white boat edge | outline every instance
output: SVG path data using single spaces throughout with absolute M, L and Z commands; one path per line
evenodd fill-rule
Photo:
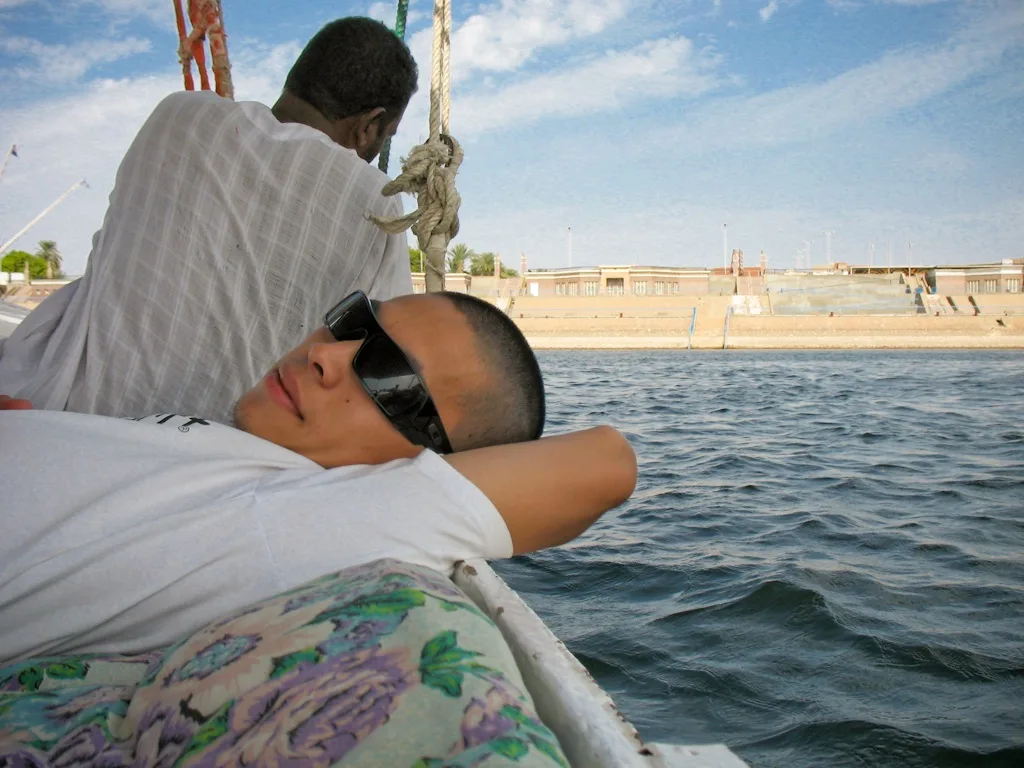
M 498 626 L 510 647 L 541 719 L 556 734 L 571 765 L 589 768 L 747 768 L 747 764 L 724 745 L 680 745 L 643 742 L 635 729 L 618 710 L 610 696 L 600 687 L 582 664 L 535 613 L 484 560 L 475 559 L 457 564 L 453 580 Z

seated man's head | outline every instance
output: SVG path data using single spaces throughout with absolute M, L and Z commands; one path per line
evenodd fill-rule
M 414 457 L 424 445 L 443 453 L 536 439 L 542 432 L 545 413 L 543 383 L 535 356 L 517 326 L 495 306 L 465 294 L 447 293 L 403 296 L 383 303 L 371 302 L 358 292 L 347 298 L 327 314 L 326 325 L 285 356 L 236 406 L 235 423 L 241 429 L 303 455 L 325 467 L 380 463 L 398 458 Z
M 351 17 L 330 22 L 310 40 L 287 75 L 283 94 L 273 111 L 284 122 L 302 122 L 323 131 L 335 142 L 357 152 L 362 159 L 371 162 L 379 153 L 386 139 L 395 133 L 411 98 L 417 89 L 418 68 L 406 44 L 383 24 L 368 18 Z

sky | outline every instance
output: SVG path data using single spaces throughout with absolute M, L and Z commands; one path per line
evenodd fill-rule
M 613 264 L 720 267 L 725 249 L 742 248 L 746 263 L 756 263 L 762 250 L 775 270 L 832 261 L 952 264 L 1024 257 L 1024 0 L 453 0 L 451 131 L 466 149 L 457 183 L 463 200 L 459 241 L 517 267 L 524 253 L 531 268 Z M 70 274 L 82 273 L 121 158 L 144 120 L 163 96 L 182 88 L 172 0 L 0 0 L 0 152 L 17 143 L 18 152 L 0 181 L 0 242 L 13 234 L 80 179 L 87 180 L 14 246 L 33 251 L 40 239 L 56 239 Z M 369 15 L 393 25 L 396 2 L 288 1 L 222 0 L 237 98 L 272 105 L 301 46 L 328 20 L 347 15 Z M 391 165 L 427 135 L 431 2 L 411 0 L 407 39 L 421 68 L 421 85 L 396 138 Z

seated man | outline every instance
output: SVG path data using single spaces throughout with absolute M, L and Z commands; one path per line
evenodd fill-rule
M 142 416 L 159 411 L 184 411 L 227 422 L 236 397 L 285 352 L 300 343 L 318 323 L 324 307 L 357 288 L 380 300 L 412 292 L 406 236 L 387 236 L 366 217 L 402 215 L 400 201 L 380 195 L 388 177 L 370 165 L 387 137 L 394 134 L 417 84 L 417 67 L 406 45 L 381 23 L 350 17 L 328 24 L 312 39 L 295 62 L 274 109 L 252 102 L 235 103 L 209 93 L 175 93 L 161 102 L 136 137 L 119 168 L 103 225 L 96 235 L 85 275 L 43 302 L 0 347 L 0 393 L 30 399 L 37 408 L 123 416 Z
M 54 478 L 19 476 L 4 487 L 0 567 L 0 659 L 96 650 L 131 653 L 159 647 L 222 615 L 341 568 L 390 557 L 449 573 L 456 561 L 475 557 L 501 558 L 567 542 L 632 493 L 636 477 L 635 457 L 627 441 L 609 426 L 539 440 L 544 420 L 543 386 L 537 361 L 515 323 L 489 303 L 461 294 L 410 295 L 375 305 L 357 291 L 327 313 L 326 324 L 270 368 L 269 373 L 236 403 L 235 429 L 203 419 L 166 414 L 136 420 L 23 409 L 25 402 L 0 404 L 0 467 L 26 467 L 26 460 L 44 461 Z

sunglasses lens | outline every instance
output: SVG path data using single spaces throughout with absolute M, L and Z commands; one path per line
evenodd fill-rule
M 363 339 L 367 334 L 367 324 L 375 324 L 368 309 L 366 297 L 361 293 L 357 292 L 349 296 L 329 311 L 324 321 L 337 341 L 345 341 Z
M 355 367 L 366 388 L 379 407 L 389 416 L 398 416 L 420 407 L 429 397 L 417 374 L 411 369 L 403 353 L 390 339 L 384 336 L 373 336 L 364 343 L 355 361 Z

